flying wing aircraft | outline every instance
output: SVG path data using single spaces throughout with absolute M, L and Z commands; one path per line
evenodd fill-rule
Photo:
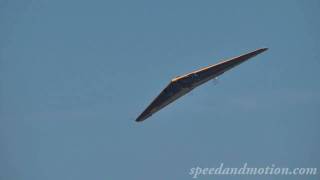
M 221 62 L 217 64 L 211 65 L 203 68 L 175 78 L 170 81 L 170 82 L 162 91 L 151 103 L 138 117 L 136 120 L 138 122 L 142 121 L 146 119 L 158 111 L 174 101 L 179 98 L 186 94 L 195 88 L 220 75 L 234 67 L 263 52 L 269 48 L 261 48 L 243 55 L 227 60 Z

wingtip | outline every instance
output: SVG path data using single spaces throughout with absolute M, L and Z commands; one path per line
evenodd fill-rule
M 143 121 L 143 119 L 141 119 L 137 118 L 135 121 L 135 122 L 139 122 L 138 123 Z
M 264 47 L 265 48 L 260 48 L 252 52 L 250 52 L 256 55 L 260 54 L 268 50 L 268 48 Z
M 147 114 L 143 113 L 138 117 L 137 118 L 135 121 L 138 122 L 142 122 L 143 121 L 152 115 L 153 114 Z
M 136 118 L 135 122 L 141 122 L 145 119 L 141 116 L 140 116 Z
M 260 51 L 263 52 L 268 50 L 270 48 L 265 47 L 264 48 L 260 48 Z

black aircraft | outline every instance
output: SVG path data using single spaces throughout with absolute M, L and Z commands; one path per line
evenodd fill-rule
M 136 120 L 138 123 L 146 119 L 158 111 L 174 101 L 179 98 L 186 94 L 195 88 L 208 81 L 213 79 L 222 74 L 230 69 L 267 50 L 269 48 L 261 48 L 243 55 L 227 60 L 221 62 L 217 64 L 211 65 L 203 68 L 184 75 L 183 76 L 179 76 L 171 80 L 171 81 L 165 88 L 139 116 Z

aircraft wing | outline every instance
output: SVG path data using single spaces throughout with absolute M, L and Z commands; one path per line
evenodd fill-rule
M 267 50 L 267 48 L 262 48 L 234 58 L 224 61 L 220 62 L 220 63 L 203 68 L 173 79 L 171 81 L 161 92 L 151 103 L 138 117 L 136 120 L 138 122 L 142 121 L 146 119 L 158 111 L 195 88 L 216 77 L 222 74 L 236 66 L 261 53 Z

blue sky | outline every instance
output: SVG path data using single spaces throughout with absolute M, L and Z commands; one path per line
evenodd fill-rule
M 315 0 L 305 1 L 208 1 L 108 1 L 96 0 L 92 1 L 58 0 L 53 1 L 27 0 L 22 2 L 15 0 L 0 0 L 0 175 L 0 179 L 26 180 L 87 179 L 102 180 L 141 179 L 190 179 L 189 169 L 196 166 L 217 167 L 222 162 L 227 166 L 239 167 L 246 162 L 251 166 L 263 167 L 272 164 L 285 167 L 320 167 L 319 144 L 320 70 L 320 36 L 320 2 Z M 218 84 L 210 82 L 185 96 L 142 123 L 135 123 L 135 119 L 150 102 L 173 77 L 261 47 L 270 47 L 268 51 L 245 63 L 220 77 Z M 236 179 L 317 179 L 318 177 L 267 176 L 257 177 L 244 176 Z M 218 178 L 231 179 L 235 177 L 224 176 Z M 216 177 L 203 177 L 200 179 L 212 179 Z

